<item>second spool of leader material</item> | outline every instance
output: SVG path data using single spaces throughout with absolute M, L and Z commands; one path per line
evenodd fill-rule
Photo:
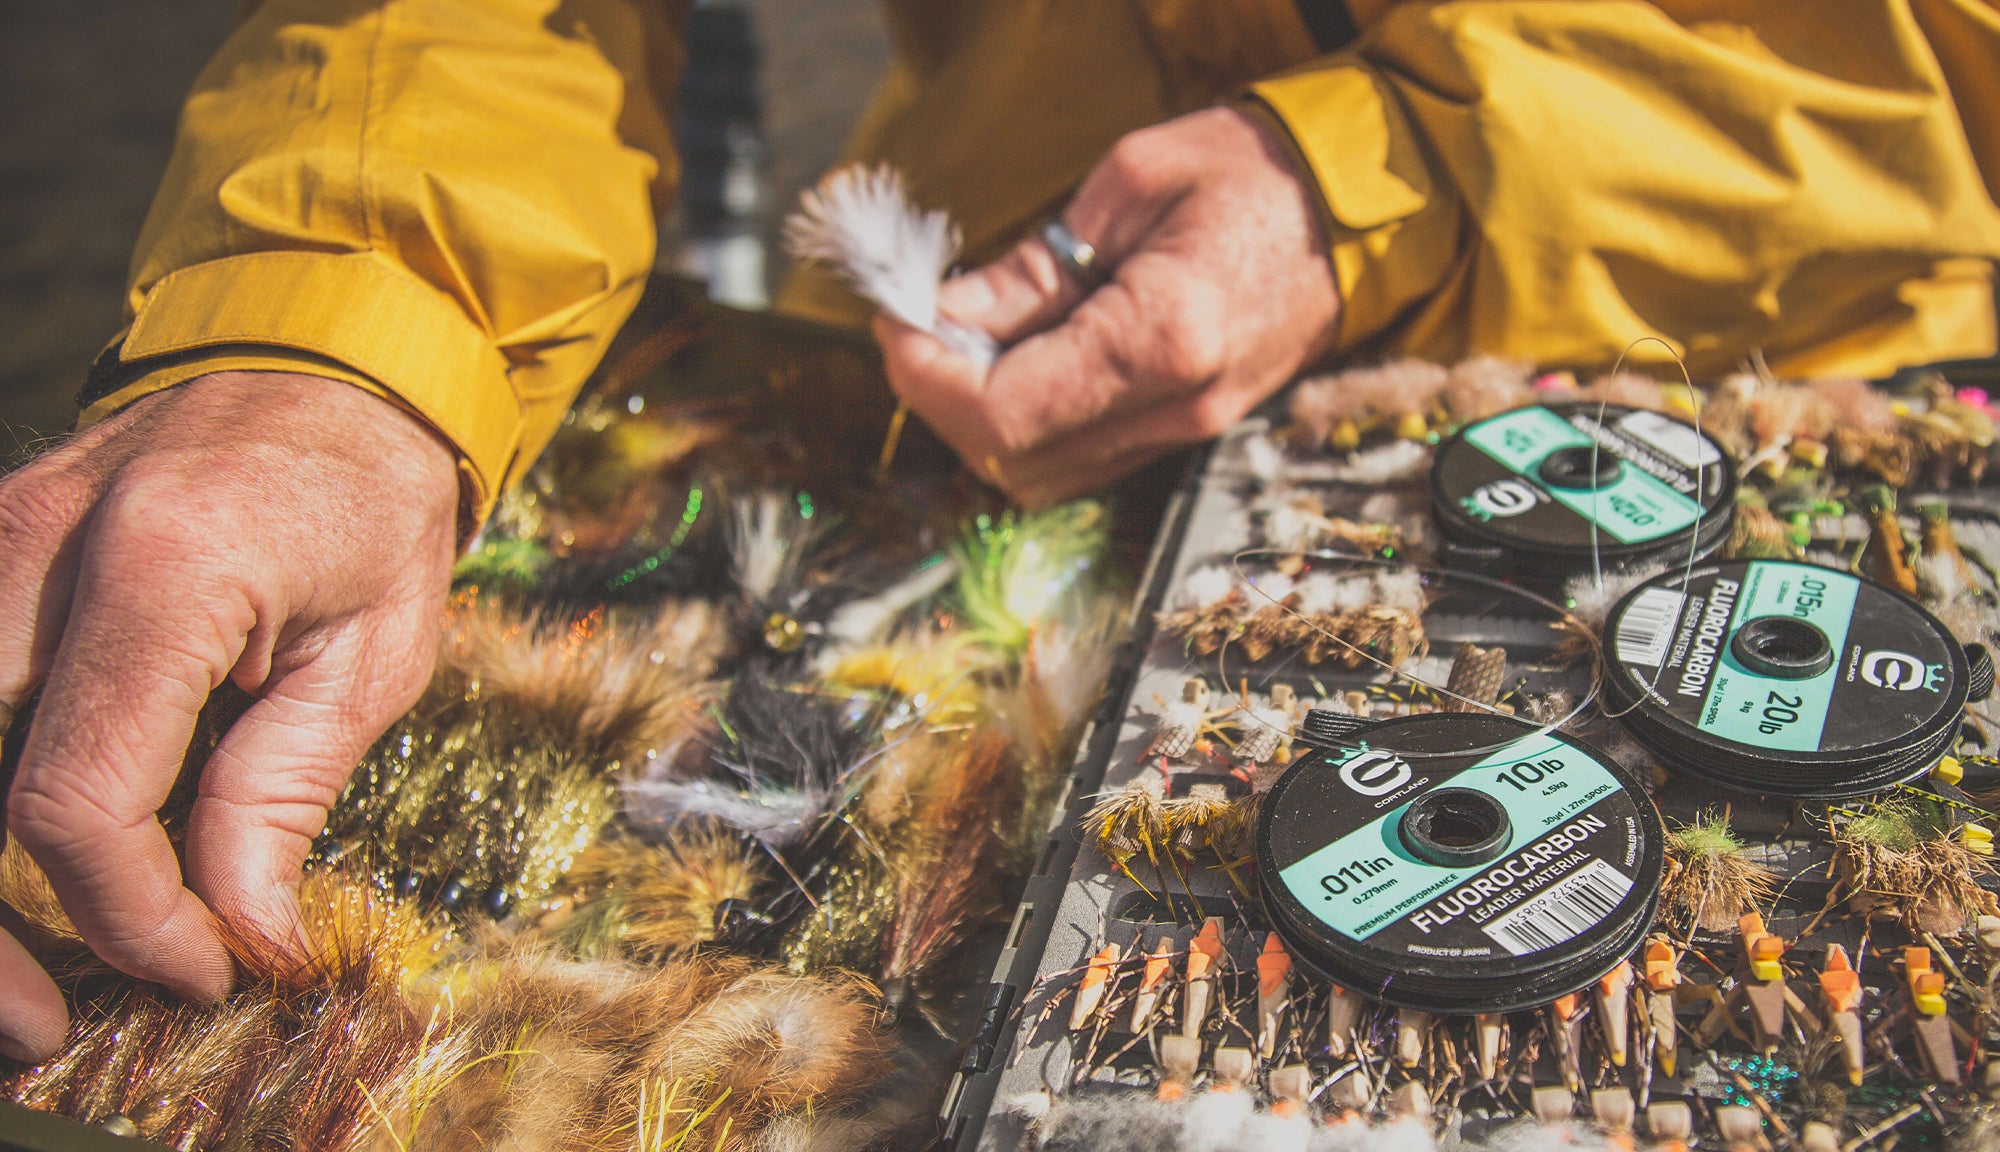
M 1606 755 L 1569 736 L 1493 714 L 1427 714 L 1386 720 L 1343 735 L 1340 747 L 1317 747 L 1295 761 L 1262 800 L 1255 832 L 1255 864 L 1267 913 L 1294 958 L 1327 979 L 1390 1004 L 1441 1013 L 1503 1012 L 1539 1005 L 1589 985 L 1634 951 L 1653 921 L 1660 883 L 1664 834 L 1657 811 L 1636 782 Z
M 1440 446 L 1431 473 L 1433 511 L 1446 542 L 1449 566 L 1551 583 L 1602 568 L 1611 571 L 1706 556 L 1729 537 L 1735 509 L 1735 467 L 1717 443 L 1691 425 L 1657 412 L 1591 402 L 1522 407 L 1470 425 Z
M 1842 571 L 1792 561 L 1727 561 L 1666 573 L 1639 586 L 1612 608 L 1605 625 L 1606 702 L 1635 738 L 1672 770 L 1750 792 L 1791 797 L 1837 798 L 1861 795 L 1916 778 L 1929 770 L 1952 745 L 1971 690 L 1971 665 L 1947 627 L 1902 593 Z

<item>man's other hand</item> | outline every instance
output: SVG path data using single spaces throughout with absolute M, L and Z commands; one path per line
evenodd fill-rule
M 204 1001 L 227 993 L 234 973 L 217 921 L 228 917 L 282 945 L 299 939 L 295 888 L 309 848 L 360 755 L 425 686 L 453 558 L 458 491 L 453 452 L 412 416 L 351 384 L 305 375 L 222 372 L 145 398 L 0 481 L 0 720 L 8 719 L 37 685 L 43 691 L 6 804 L 6 828 L 46 871 L 64 908 L 91 949 L 120 970 Z M 0 932 L 0 1052 L 31 1060 L 51 1055 L 65 1036 L 65 1009 L 55 986 L 14 938 Z M 204 766 L 185 841 L 186 878 L 156 817 L 177 775 L 200 707 L 226 678 L 257 697 Z
M 1275 125 L 1250 110 L 1222 107 L 1193 114 L 1124 137 L 1086 180 L 1063 214 L 1065 222 L 1116 274 L 1094 292 L 1057 261 L 1040 238 L 1030 238 L 998 262 L 947 282 L 939 300 L 943 313 L 992 333 L 1007 349 L 986 372 L 924 334 L 884 318 L 875 323 L 897 394 L 984 476 L 1024 503 L 1046 504 L 1087 492 L 1175 448 L 1218 435 L 1330 346 L 1340 305 L 1314 186 Z

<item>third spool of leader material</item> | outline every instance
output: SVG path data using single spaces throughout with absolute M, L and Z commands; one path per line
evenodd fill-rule
M 1790 561 L 1736 560 L 1665 573 L 1637 587 L 1612 608 L 1605 626 L 1606 708 L 1667 768 L 1740 790 L 1792 797 L 1840 798 L 1861 795 L 1922 776 L 1951 747 L 1968 698 L 1976 695 L 1972 661 L 1944 624 L 1900 592 L 1839 570 Z M 1978 653 L 1979 678 L 1990 688 L 1990 664 Z
M 1636 780 L 1604 754 L 1576 738 L 1501 715 L 1435 713 L 1388 719 L 1340 734 L 1337 747 L 1315 747 L 1293 763 L 1262 800 L 1255 832 L 1254 858 L 1267 913 L 1295 959 L 1327 980 L 1390 1004 L 1440 1013 L 1503 1012 L 1539 1005 L 1590 985 L 1633 951 L 1653 921 L 1662 870 L 1664 832 L 1657 811 Z
M 1450 567 L 1547 584 L 1599 570 L 1629 570 L 1705 556 L 1729 538 L 1735 510 L 1735 467 L 1721 447 L 1697 428 L 1659 412 L 1589 402 L 1521 407 L 1469 425 L 1439 447 L 1431 472 L 1433 513 L 1446 543 L 1445 560 Z

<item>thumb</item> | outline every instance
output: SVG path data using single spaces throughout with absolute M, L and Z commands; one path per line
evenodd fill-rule
M 369 647 L 349 636 L 319 652 L 312 660 L 281 675 L 229 730 L 204 768 L 188 828 L 185 864 L 189 886 L 219 918 L 279 946 L 308 944 L 296 899 L 303 865 L 356 764 L 383 730 L 411 705 L 421 690 L 429 661 L 398 660 L 406 669 L 388 672 L 357 655 Z

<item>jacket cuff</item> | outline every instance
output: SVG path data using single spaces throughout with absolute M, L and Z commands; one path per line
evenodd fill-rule
M 240 369 L 295 371 L 341 379 L 393 401 L 423 420 L 457 450 L 470 493 L 474 524 L 484 520 L 519 451 L 524 416 L 503 355 L 456 303 L 407 271 L 369 253 L 268 252 L 234 256 L 192 266 L 166 276 L 147 292 L 124 336 L 101 357 L 85 395 L 81 423 L 92 423 L 144 396 L 210 372 Z
M 1370 69 L 1347 58 L 1339 57 L 1252 85 L 1248 94 L 1270 111 L 1288 133 L 1318 186 L 1328 219 L 1332 263 L 1341 298 L 1341 319 L 1336 351 L 1347 351 L 1387 328 L 1448 271 L 1450 249 L 1434 234 L 1456 228 L 1456 200 L 1435 181 L 1417 136 L 1394 95 Z

